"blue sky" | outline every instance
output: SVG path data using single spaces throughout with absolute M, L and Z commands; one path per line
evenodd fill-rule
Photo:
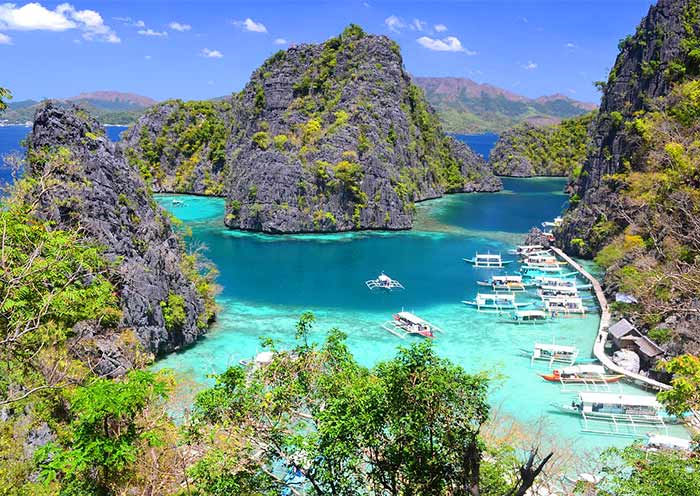
M 250 1 L 109 1 L 91 0 L 62 3 L 45 1 L 5 3 L 0 0 L 0 58 L 2 65 L 0 84 L 13 90 L 15 100 L 73 96 L 83 91 L 112 90 L 135 92 L 161 100 L 172 97 L 188 99 L 210 98 L 242 89 L 252 71 L 277 50 L 292 43 L 319 42 L 339 33 L 350 21 L 359 24 L 368 32 L 390 36 L 400 44 L 407 70 L 416 76 L 458 76 L 492 84 L 532 97 L 559 92 L 582 100 L 598 102 L 599 96 L 591 81 L 605 79 L 617 53 L 617 41 L 633 31 L 652 3 L 648 0 L 548 1 L 401 1 L 349 0 L 326 2 L 268 0 Z

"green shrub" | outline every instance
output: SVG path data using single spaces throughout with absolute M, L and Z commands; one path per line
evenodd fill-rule
M 262 131 L 255 133 L 252 137 L 252 141 L 256 146 L 262 150 L 267 150 L 270 145 L 270 138 L 267 132 Z
M 186 321 L 185 302 L 184 297 L 178 294 L 170 292 L 167 301 L 161 301 L 160 304 L 162 311 L 166 329 L 170 331 L 178 330 L 182 328 Z
M 284 150 L 285 146 L 288 141 L 288 137 L 284 134 L 278 134 L 280 135 L 276 135 L 273 139 L 273 142 L 276 148 L 281 151 Z

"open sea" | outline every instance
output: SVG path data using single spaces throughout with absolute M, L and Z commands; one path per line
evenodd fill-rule
M 543 381 L 538 374 L 548 371 L 545 365 L 532 365 L 521 350 L 532 350 L 534 342 L 553 342 L 578 346 L 584 356 L 589 356 L 600 320 L 593 299 L 585 300 L 592 311 L 582 318 L 561 318 L 548 325 L 519 326 L 508 322 L 508 317 L 478 312 L 460 301 L 473 299 L 477 292 L 476 280 L 486 279 L 494 270 L 476 269 L 462 261 L 478 252 L 502 253 L 506 260 L 508 250 L 521 241 L 526 230 L 560 214 L 566 206 L 565 180 L 556 178 L 505 179 L 502 193 L 453 195 L 419 204 L 415 228 L 410 231 L 275 236 L 231 231 L 223 227 L 224 199 L 182 195 L 157 195 L 158 202 L 191 228 L 190 245 L 206 247 L 205 255 L 218 266 L 222 290 L 218 298 L 220 310 L 217 322 L 205 337 L 192 347 L 159 360 L 154 367 L 173 369 L 191 392 L 212 381 L 208 376 L 261 352 L 260 337 L 271 337 L 284 346 L 293 344 L 294 323 L 304 311 L 313 311 L 317 320 L 312 334 L 319 342 L 329 329 L 336 327 L 347 333 L 349 346 L 359 362 L 368 366 L 393 357 L 399 347 L 409 345 L 415 338 L 400 339 L 380 327 L 394 313 L 405 308 L 445 330 L 434 340 L 438 352 L 471 372 L 486 371 L 494 378 L 491 400 L 503 430 L 522 429 L 558 449 L 581 454 L 630 443 L 631 437 L 583 433 L 580 418 L 556 413 L 549 404 L 570 403 L 576 392 L 560 392 L 560 386 Z M 375 278 L 382 271 L 401 282 L 406 289 L 389 292 L 367 290 L 364 281 Z M 28 128 L 0 127 L 0 154 L 17 148 Z M 494 139 L 478 137 L 459 137 L 488 148 Z M 631 385 L 619 385 L 611 390 L 647 394 Z M 123 128 L 109 128 L 110 137 L 116 138 Z M 682 429 L 673 427 L 669 433 L 682 436 Z M 534 295 L 518 295 L 520 299 L 535 301 Z M 183 393 L 182 406 L 186 406 L 190 397 Z M 517 270 L 517 265 L 510 265 L 507 273 Z M 176 197 L 184 204 L 172 203 Z

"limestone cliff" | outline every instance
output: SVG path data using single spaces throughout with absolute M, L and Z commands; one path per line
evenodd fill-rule
M 120 149 L 106 137 L 104 129 L 93 119 L 76 107 L 57 106 L 50 102 L 37 112 L 29 139 L 26 171 L 31 187 L 21 193 L 33 206 L 36 217 L 55 222 L 56 228 L 81 231 L 86 240 L 104 247 L 106 258 L 113 262 L 110 278 L 118 289 L 118 297 L 123 314 L 117 335 L 108 335 L 97 323 L 82 323 L 75 332 L 95 343 L 92 359 L 98 372 L 109 375 L 122 374 L 129 365 L 114 344 L 120 331 L 131 328 L 147 351 L 157 354 L 168 352 L 193 342 L 204 333 L 213 314 L 211 295 L 198 272 L 197 263 L 194 258 L 185 254 L 182 242 L 173 230 L 169 216 L 155 203 L 138 170 L 128 164 Z
M 613 309 L 628 318 L 671 352 L 700 352 L 699 314 L 700 270 L 700 182 L 700 132 L 697 124 L 700 114 L 700 5 L 697 0 L 660 0 L 642 21 L 635 34 L 621 41 L 619 54 L 604 89 L 600 112 L 593 129 L 593 142 L 571 199 L 572 207 L 555 233 L 558 243 L 572 253 L 595 258 L 606 270 L 605 289 L 611 298 L 619 292 L 634 296 L 613 304 Z
M 496 191 L 502 186 L 481 158 L 464 145 L 446 136 L 422 93 L 404 70 L 398 45 L 386 37 L 368 35 L 352 25 L 339 36 L 317 45 L 303 44 L 275 54 L 256 70 L 244 90 L 218 105 L 218 129 L 226 130 L 225 159 L 217 165 L 211 153 L 222 148 L 204 142 L 194 162 L 187 155 L 175 153 L 167 141 L 180 140 L 181 133 L 173 133 L 174 125 L 167 124 L 172 111 L 164 106 L 155 109 L 139 121 L 126 138 L 125 146 L 132 149 L 131 161 L 152 176 L 155 189 L 216 193 L 211 187 L 204 186 L 221 177 L 227 202 L 227 227 L 276 233 L 370 229 L 406 229 L 412 226 L 415 202 L 455 192 Z M 172 180 L 173 170 L 176 176 L 187 177 L 187 181 Z M 188 132 L 193 127 L 186 123 L 181 127 Z

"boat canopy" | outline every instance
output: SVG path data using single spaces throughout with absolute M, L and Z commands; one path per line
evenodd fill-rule
M 527 318 L 531 317 L 546 318 L 547 316 L 546 312 L 538 310 L 524 310 L 520 311 L 516 311 L 515 314 L 518 318 Z
M 500 261 L 501 259 L 501 255 L 499 254 L 479 254 L 477 253 L 475 257 L 475 261 L 476 259 L 477 261 L 481 259 L 486 260 L 496 260 Z
M 544 292 L 550 291 L 551 292 L 556 292 L 561 294 L 568 293 L 574 296 L 578 294 L 578 290 L 575 286 L 559 285 L 560 286 L 552 285 L 542 285 L 540 289 Z
M 550 343 L 535 343 L 534 348 L 538 350 L 548 351 L 558 353 L 577 353 L 577 350 L 575 346 L 558 345 Z
M 402 319 L 411 323 L 421 325 L 428 325 L 428 323 L 422 319 L 415 315 L 409 312 L 404 311 L 400 311 L 397 315 Z
M 588 364 L 578 365 L 562 368 L 559 373 L 566 374 L 594 374 L 605 375 L 606 372 L 604 367 L 602 365 Z
M 687 439 L 664 435 L 650 434 L 646 442 L 647 446 L 660 447 L 674 449 L 691 450 L 691 441 Z
M 478 300 L 485 301 L 494 300 L 514 302 L 515 300 L 515 294 L 509 293 L 511 294 L 505 293 L 496 294 L 490 293 L 478 293 L 476 299 Z
M 520 275 L 502 275 L 498 276 L 493 276 L 491 281 L 495 284 L 502 283 L 514 282 L 518 282 L 518 283 L 522 282 L 522 276 Z
M 584 404 L 618 405 L 634 407 L 647 407 L 661 410 L 661 406 L 654 396 L 650 396 L 618 394 L 612 393 L 586 392 L 582 392 L 578 394 L 580 399 Z
M 379 275 L 377 279 L 382 282 L 390 282 L 392 279 L 388 276 L 382 273 L 382 274 Z

